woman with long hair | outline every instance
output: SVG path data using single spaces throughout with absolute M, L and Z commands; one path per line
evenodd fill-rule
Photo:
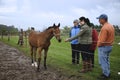
M 80 47 L 81 53 L 82 58 L 83 66 L 82 70 L 79 72 L 84 73 L 88 71 L 91 71 L 91 66 L 92 68 L 90 58 L 90 50 L 89 50 L 92 43 L 92 28 L 90 27 L 90 23 L 89 19 L 84 17 L 80 17 L 79 19 L 80 21 L 81 29 L 79 33 L 75 36 L 71 38 L 66 39 L 65 42 L 71 41 L 75 39 L 78 39 Z

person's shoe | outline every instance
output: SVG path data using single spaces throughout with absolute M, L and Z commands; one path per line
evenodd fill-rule
M 107 76 L 103 74 L 100 76 L 105 76 L 109 78 L 111 75 L 110 73 L 109 76 Z
M 91 72 L 92 70 L 93 69 L 88 69 L 86 70 Z
M 87 71 L 92 71 L 92 62 L 90 60 L 86 62 L 87 66 Z
M 79 64 L 79 61 L 77 61 L 76 64 Z
M 109 76 L 107 76 L 103 74 L 99 76 L 98 79 L 101 80 L 105 80 L 110 78 L 110 74 Z
M 92 68 L 94 68 L 94 65 L 92 63 Z
M 77 72 L 82 73 L 86 73 L 88 71 L 84 69 L 81 70 Z
M 79 65 L 79 62 L 75 63 L 78 65 Z
M 83 65 L 82 68 L 83 66 L 82 70 L 78 71 L 80 73 L 86 73 L 87 71 L 87 66 L 85 61 L 83 61 Z
M 73 66 L 74 65 L 76 64 L 72 62 Z

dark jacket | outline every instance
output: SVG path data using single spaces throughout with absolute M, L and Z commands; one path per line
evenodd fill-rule
M 92 44 L 90 48 L 90 50 L 95 50 L 97 46 L 98 37 L 98 33 L 95 28 L 94 30 L 93 28 L 92 33 Z

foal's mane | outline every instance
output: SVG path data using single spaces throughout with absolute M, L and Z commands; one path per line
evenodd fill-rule
M 46 29 L 43 31 L 46 31 L 52 28 L 53 28 L 55 27 L 51 26 Z

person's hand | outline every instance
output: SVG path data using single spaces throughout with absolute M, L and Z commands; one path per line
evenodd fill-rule
M 65 42 L 69 42 L 70 38 L 67 38 L 65 41 Z

